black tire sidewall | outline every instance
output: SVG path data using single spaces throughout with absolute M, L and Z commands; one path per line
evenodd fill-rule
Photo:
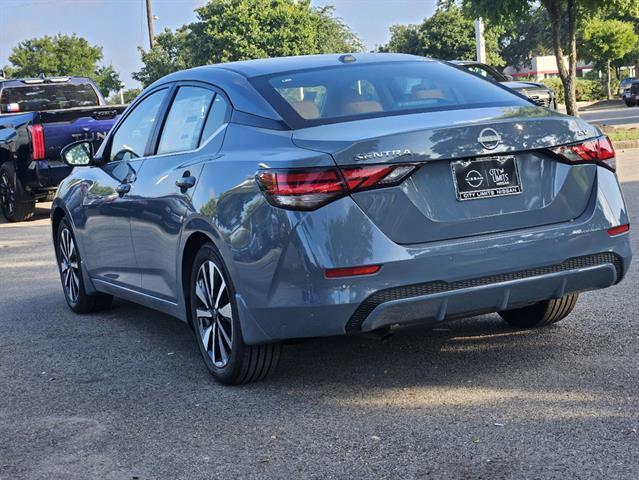
M 0 208 L 5 218 L 12 222 L 28 220 L 32 218 L 35 211 L 35 198 L 29 193 L 25 191 L 20 180 L 17 175 L 14 165 L 10 162 L 4 162 L 0 167 L 0 177 L 4 172 L 11 181 L 14 190 L 13 211 L 10 215 L 3 202 Z
M 63 230 L 68 229 L 73 240 L 79 265 L 81 264 L 81 254 L 79 250 L 78 244 L 73 231 L 67 219 L 63 217 L 58 227 L 56 235 L 55 250 L 59 273 L 65 298 L 69 307 L 76 312 L 82 312 L 86 310 L 87 305 L 90 300 L 85 290 L 83 277 L 81 267 L 78 275 L 79 279 L 78 298 L 76 302 L 73 302 L 68 293 L 64 284 L 64 280 L 61 268 L 61 260 L 60 243 Z
M 14 191 L 17 190 L 16 182 L 15 171 L 13 167 L 10 163 L 5 163 L 0 166 L 0 183 L 2 180 L 2 176 L 6 174 L 13 183 L 14 193 L 14 197 L 13 212 L 15 213 L 16 202 L 16 198 L 17 192 Z M 12 220 L 13 214 L 10 215 L 4 202 L 1 202 L 0 206 L 2 213 L 8 220 Z
M 237 306 L 235 299 L 235 289 L 227 268 L 216 250 L 212 244 L 205 244 L 199 250 L 194 260 L 190 274 L 188 295 L 190 316 L 197 343 L 203 360 L 210 373 L 219 381 L 226 384 L 233 384 L 241 373 L 246 346 L 242 337 Z M 227 365 L 221 368 L 214 365 L 203 344 L 196 314 L 196 302 L 195 285 L 200 267 L 205 261 L 212 261 L 222 273 L 227 287 L 233 315 L 233 333 L 231 354 Z

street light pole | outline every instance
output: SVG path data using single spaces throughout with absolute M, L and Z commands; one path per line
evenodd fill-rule
M 150 48 L 152 49 L 154 45 L 154 30 L 153 23 L 154 19 L 152 11 L 152 7 L 151 0 L 146 0 L 146 8 L 147 20 L 149 39 Z
M 486 63 L 486 53 L 484 35 L 484 26 L 483 19 L 480 17 L 475 20 L 474 24 L 475 28 L 476 52 L 477 61 L 481 63 Z

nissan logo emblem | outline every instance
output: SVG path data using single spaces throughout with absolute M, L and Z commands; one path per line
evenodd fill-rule
M 484 128 L 480 133 L 477 140 L 482 145 L 484 149 L 491 150 L 497 148 L 500 144 L 502 139 L 498 132 L 491 128 Z

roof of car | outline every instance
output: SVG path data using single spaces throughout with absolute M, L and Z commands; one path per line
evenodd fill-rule
M 408 61 L 421 61 L 430 60 L 423 57 L 408 54 L 386 53 L 354 53 L 352 54 L 329 54 L 270 58 L 242 61 L 213 65 L 215 67 L 228 69 L 249 77 L 314 68 L 318 68 L 350 64 Z
M 198 81 L 210 83 L 220 88 L 230 96 L 236 110 L 272 119 L 281 120 L 280 116 L 273 108 L 252 86 L 248 80 L 253 77 L 317 68 L 353 64 L 410 61 L 433 61 L 429 58 L 405 54 L 383 53 L 355 53 L 351 54 L 329 54 L 272 58 L 223 63 L 197 67 L 172 73 L 158 80 L 148 87 L 147 91 L 168 83 L 184 81 Z

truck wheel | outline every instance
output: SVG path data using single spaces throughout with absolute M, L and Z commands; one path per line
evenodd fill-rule
M 0 205 L 3 214 L 8 221 L 13 222 L 25 221 L 31 219 L 35 211 L 35 199 L 30 193 L 25 191 L 19 178 L 18 178 L 14 168 L 10 163 L 5 163 L 0 166 Z
M 499 315 L 508 323 L 513 326 L 521 328 L 537 328 L 546 326 L 557 322 L 563 319 L 571 313 L 578 299 L 578 294 L 569 294 L 557 299 L 552 299 L 536 303 L 532 305 L 516 309 L 499 312 Z

